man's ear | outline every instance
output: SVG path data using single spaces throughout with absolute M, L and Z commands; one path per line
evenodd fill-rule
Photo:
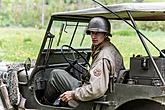
M 104 36 L 107 37 L 108 37 L 107 33 L 104 33 Z

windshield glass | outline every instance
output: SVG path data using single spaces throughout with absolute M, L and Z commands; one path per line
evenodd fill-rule
M 52 48 L 59 48 L 63 45 L 69 45 L 75 48 L 86 48 L 91 47 L 91 42 L 90 38 L 91 39 L 89 35 L 86 35 L 85 31 L 87 26 L 87 23 L 74 22 L 58 21 L 54 21 L 50 31 L 54 36 L 55 34 L 55 39 L 54 37 Z
M 54 21 L 51 27 L 50 33 L 54 35 L 55 36 L 53 40 L 52 47 L 50 48 L 55 49 L 60 49 L 62 45 L 70 45 L 74 48 L 81 49 L 89 48 L 90 49 L 92 44 L 90 35 L 86 35 L 85 31 L 87 27 L 88 23 L 78 22 L 80 23 L 74 22 L 58 21 Z M 123 56 L 126 67 L 129 68 L 130 57 L 139 55 L 142 56 L 147 56 L 147 54 L 135 30 L 121 21 L 111 20 L 110 19 L 111 25 L 111 29 L 112 37 L 110 37 L 110 41 L 116 46 L 122 55 Z M 163 22 L 159 22 L 141 21 L 137 21 L 137 27 L 138 25 L 140 31 L 149 39 L 161 50 L 165 49 L 164 48 L 164 31 L 159 29 L 159 27 L 159 25 L 161 29 L 163 25 Z M 145 41 L 150 51 L 153 56 L 159 56 L 160 54 L 158 50 L 157 50 L 144 38 Z M 149 27 L 150 25 L 157 29 L 158 27 L 158 30 L 154 30 Z M 49 44 L 48 40 L 45 48 L 48 48 L 48 42 Z M 77 28 L 78 29 L 76 29 L 76 25 L 78 25 Z M 157 25 L 156 26 L 154 25 L 153 24 L 153 23 Z M 160 23 L 161 23 L 161 25 L 157 24 Z

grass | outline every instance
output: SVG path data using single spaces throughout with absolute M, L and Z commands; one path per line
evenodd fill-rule
M 32 28 L 1 28 L 0 35 L 0 56 L 1 60 L 12 61 L 23 61 L 28 57 L 33 58 L 31 59 L 36 59 L 37 55 L 38 52 L 44 35 L 44 30 L 39 30 Z
M 32 59 L 36 59 L 44 36 L 45 30 L 46 29 L 40 29 L 40 30 L 33 28 L 0 28 L 0 57 L 1 59 L 0 60 L 11 61 L 23 61 L 28 57 L 30 57 Z M 147 54 L 146 53 L 139 39 L 136 34 L 133 30 L 114 30 L 112 34 L 113 36 L 110 40 L 114 43 L 121 53 L 123 55 L 125 64 L 128 69 L 129 67 L 129 58 L 134 55 L 141 55 L 145 56 Z M 148 32 L 144 31 L 143 33 L 161 49 L 165 49 L 165 44 L 164 46 L 165 40 L 165 36 L 164 38 L 165 32 L 159 32 L 161 31 L 153 32 Z M 149 45 L 149 49 L 151 49 L 151 53 L 155 55 L 159 55 L 159 51 L 158 53 L 148 42 L 147 45 Z M 85 43 L 84 41 L 84 46 L 88 45 L 90 41 L 88 40 L 87 39 Z M 76 39 L 75 41 L 78 45 L 81 40 L 82 39 Z M 67 41 L 71 38 L 63 39 L 62 40 L 63 43 L 65 39 Z
M 129 35 L 127 36 L 121 34 L 119 35 L 114 34 L 113 38 L 112 39 L 111 37 L 112 41 L 120 51 L 124 58 L 124 61 L 127 68 L 129 68 L 130 58 L 131 57 L 134 55 L 137 56 L 137 55 L 146 56 L 147 54 L 138 36 L 132 31 L 128 30 Z M 153 32 L 147 32 L 145 31 L 143 32 L 145 36 L 153 42 L 160 50 L 165 49 L 165 44 L 164 46 L 165 40 L 165 36 L 164 38 L 165 32 L 159 32 L 161 31 Z M 159 52 L 149 43 L 145 40 L 148 48 L 149 48 L 150 51 L 152 55 L 157 56 L 159 56 Z

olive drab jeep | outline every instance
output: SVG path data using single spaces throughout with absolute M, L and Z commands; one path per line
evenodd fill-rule
M 165 21 L 165 3 L 130 3 L 110 5 L 106 6 L 97 2 L 99 7 L 80 10 L 68 12 L 54 13 L 51 17 L 37 58 L 33 66 L 29 58 L 23 63 L 8 65 L 6 68 L 6 65 L 1 65 L 0 70 L 1 70 L 0 75 L 1 76 L 0 83 L 1 98 L 0 99 L 0 109 L 9 109 L 42 110 L 165 110 L 165 51 L 161 50 L 153 43 L 138 29 L 138 25 L 136 25 L 136 21 Z M 110 74 L 109 87 L 106 93 L 101 98 L 85 102 L 78 101 L 78 104 L 75 106 L 67 106 L 51 105 L 45 104 L 40 101 L 45 89 L 50 73 L 53 69 L 62 69 L 68 71 L 71 75 L 75 76 L 82 70 L 77 68 L 78 67 L 74 65 L 82 66 L 87 69 L 89 68 L 90 59 L 91 51 L 91 41 L 89 35 L 86 35 L 85 33 L 89 20 L 96 16 L 102 16 L 107 18 L 110 20 L 123 21 L 127 25 L 131 27 L 135 31 L 146 51 L 147 56 L 143 56 L 135 54 L 134 56 L 130 56 L 130 69 L 120 72 L 116 80 L 114 80 L 114 76 Z M 147 41 L 161 54 L 158 56 L 152 56 L 150 50 L 146 42 Z

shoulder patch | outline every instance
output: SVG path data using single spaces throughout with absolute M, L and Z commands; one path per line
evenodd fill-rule
M 93 72 L 94 76 L 98 77 L 99 76 L 101 75 L 101 70 L 99 69 L 95 69 Z

